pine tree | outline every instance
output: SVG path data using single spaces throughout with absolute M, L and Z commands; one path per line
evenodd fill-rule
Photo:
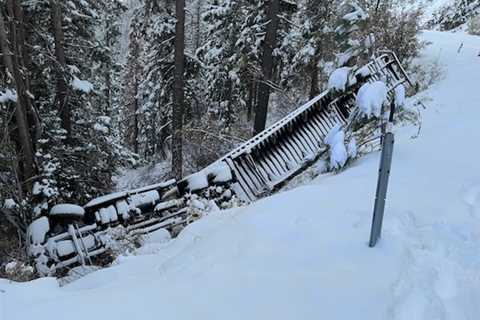
M 374 39 L 372 35 L 363 36 L 366 30 L 368 14 L 358 5 L 357 1 L 343 1 L 343 3 L 340 7 L 340 17 L 338 21 L 338 25 L 335 30 L 338 46 L 339 53 L 337 53 L 337 69 L 330 75 L 329 82 L 329 88 L 339 91 L 349 91 L 351 87 L 357 83 L 357 77 L 362 76 L 361 72 L 359 73 L 360 67 L 368 60 L 369 54 L 369 50 L 373 45 Z

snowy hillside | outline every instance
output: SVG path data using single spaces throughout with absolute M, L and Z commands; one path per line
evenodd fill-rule
M 417 1 L 416 4 L 423 6 L 425 13 L 425 17 L 426 19 L 430 19 L 435 12 L 439 10 L 444 6 L 452 4 L 455 0 L 423 0 L 421 1 Z
M 153 240 L 136 255 L 121 258 L 116 266 L 95 272 L 64 287 L 59 287 L 55 279 L 47 278 L 20 284 L 0 280 L 0 320 L 40 319 L 346 319 L 404 319 L 477 319 L 480 312 L 480 169 L 479 128 L 480 38 L 461 34 L 426 32 L 423 37 L 433 43 L 425 51 L 423 59 L 428 61 L 438 59 L 445 69 L 446 78 L 421 95 L 430 98 L 423 114 L 421 136 L 415 140 L 411 138 L 417 129 L 407 128 L 398 130 L 383 236 L 377 248 L 371 249 L 367 246 L 370 227 L 379 157 L 378 153 L 367 156 L 340 175 L 319 178 L 310 184 L 260 201 L 244 208 L 214 213 L 189 226 L 177 239 L 167 242 Z M 462 42 L 463 50 L 456 53 Z

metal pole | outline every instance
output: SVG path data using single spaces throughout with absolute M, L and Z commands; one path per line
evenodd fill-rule
M 375 247 L 378 241 L 381 236 L 383 221 L 389 179 L 393 155 L 394 143 L 394 135 L 392 132 L 393 122 L 393 118 L 395 110 L 395 101 L 392 101 L 389 121 L 387 125 L 387 129 L 382 140 L 382 149 L 379 172 L 376 193 L 373 217 L 370 236 L 369 247 Z

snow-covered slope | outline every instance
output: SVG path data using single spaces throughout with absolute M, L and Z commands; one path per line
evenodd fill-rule
M 419 139 L 411 139 L 413 129 L 402 129 L 397 132 L 397 140 L 383 236 L 377 248 L 371 249 L 367 247 L 378 166 L 379 154 L 370 154 L 340 175 L 319 178 L 311 184 L 264 199 L 247 207 L 213 214 L 189 226 L 177 239 L 164 243 L 151 242 L 136 255 L 122 258 L 116 266 L 95 272 L 62 288 L 51 278 L 20 284 L 0 280 L 0 320 L 41 319 L 342 319 L 478 319 L 480 308 L 480 142 L 480 56 L 480 38 L 458 34 L 428 32 L 423 36 L 434 44 L 426 49 L 424 59 L 439 59 L 446 69 L 446 78 L 423 94 L 432 98 L 423 114 L 423 127 Z M 457 53 L 460 43 L 464 43 L 462 51 Z

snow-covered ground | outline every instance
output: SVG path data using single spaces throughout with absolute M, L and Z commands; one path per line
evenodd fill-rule
M 346 171 L 336 176 L 321 177 L 310 184 L 259 201 L 247 207 L 212 214 L 189 226 L 177 239 L 167 242 L 151 241 L 134 256 L 122 257 L 114 267 L 94 272 L 61 288 L 55 279 L 46 278 L 26 283 L 12 283 L 0 279 L 0 320 L 47 319 L 275 319 L 405 319 L 478 319 L 480 314 L 480 105 L 480 38 L 459 34 L 428 32 L 423 36 L 434 44 L 425 50 L 425 59 L 438 59 L 445 65 L 446 77 L 422 95 L 432 97 L 424 113 L 420 138 L 412 139 L 413 127 L 398 130 L 383 236 L 378 246 L 372 249 L 367 246 L 370 227 L 379 156 L 375 153 L 363 158 Z M 464 43 L 462 51 L 457 53 L 460 43 Z

